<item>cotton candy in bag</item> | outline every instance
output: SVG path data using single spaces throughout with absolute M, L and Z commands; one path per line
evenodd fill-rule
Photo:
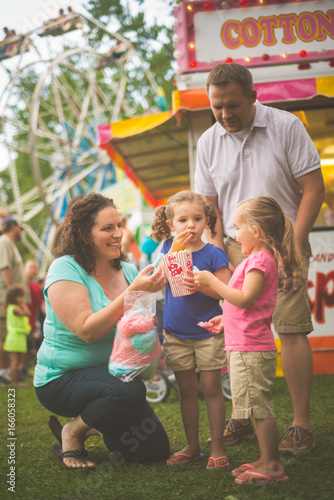
M 116 333 L 112 351 L 109 362 L 109 372 L 113 375 L 121 378 L 125 381 L 133 380 L 136 376 L 147 381 L 154 377 L 158 363 L 162 353 L 162 349 L 157 332 L 152 321 L 155 314 L 156 300 L 156 293 L 141 292 L 128 292 L 125 297 L 124 304 L 125 313 L 116 325 Z

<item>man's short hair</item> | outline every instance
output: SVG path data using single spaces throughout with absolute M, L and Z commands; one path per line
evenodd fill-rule
M 8 232 L 11 230 L 13 226 L 18 226 L 20 225 L 16 219 L 9 217 L 2 221 L 2 224 L 1 231 L 3 234 Z
M 221 63 L 214 67 L 209 74 L 207 78 L 206 85 L 206 90 L 209 95 L 209 86 L 212 85 L 219 87 L 223 87 L 231 83 L 235 83 L 240 86 L 243 93 L 248 94 L 254 89 L 253 80 L 251 72 L 245 67 L 239 64 L 233 63 Z

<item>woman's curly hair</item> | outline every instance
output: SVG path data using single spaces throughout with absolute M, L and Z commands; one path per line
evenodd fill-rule
M 189 190 L 184 190 L 177 193 L 168 199 L 167 205 L 156 208 L 154 218 L 152 224 L 152 229 L 151 238 L 158 242 L 170 238 L 172 233 L 167 223 L 167 220 L 172 221 L 174 216 L 174 206 L 180 203 L 187 202 L 197 202 L 202 204 L 205 216 L 209 218 L 208 225 L 207 227 L 210 229 L 212 238 L 216 237 L 216 231 L 215 229 L 217 217 L 213 205 L 206 204 L 202 196 Z
M 77 200 L 74 204 L 70 206 L 66 214 L 60 241 L 55 250 L 55 257 L 59 257 L 65 255 L 72 255 L 78 264 L 83 267 L 89 275 L 94 271 L 95 267 L 94 244 L 91 238 L 91 233 L 92 229 L 95 224 L 98 213 L 105 208 L 110 207 L 118 210 L 112 199 L 107 198 L 98 193 L 91 193 Z M 125 259 L 123 254 L 121 253 L 120 257 L 112 261 L 113 267 L 119 270 L 121 269 L 121 261 Z

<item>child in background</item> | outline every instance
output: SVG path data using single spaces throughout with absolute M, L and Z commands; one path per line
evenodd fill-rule
M 19 382 L 19 366 L 22 360 L 24 353 L 27 353 L 27 336 L 31 330 L 29 323 L 30 310 L 25 303 L 25 295 L 26 291 L 24 286 L 20 285 L 13 285 L 8 288 L 6 296 L 6 319 L 7 333 L 3 349 L 11 354 L 10 370 L 11 382 L 11 387 L 28 387 L 28 384 Z
M 242 254 L 250 256 L 236 267 L 228 286 L 206 271 L 195 273 L 195 283 L 199 286 L 210 287 L 224 299 L 223 319 L 226 351 L 230 351 L 230 373 L 232 397 L 235 418 L 246 419 L 253 415 L 260 451 L 260 459 L 254 462 L 242 465 L 231 472 L 238 484 L 253 482 L 268 483 L 287 480 L 283 466 L 279 459 L 277 423 L 274 415 L 271 389 L 276 377 L 276 362 L 277 352 L 270 324 L 277 297 L 277 264 L 283 264 L 286 275 L 295 278 L 301 275 L 301 257 L 296 241 L 292 223 L 284 214 L 279 204 L 273 197 L 261 196 L 240 202 L 234 213 L 235 237 L 241 248 Z M 220 331 L 223 325 L 220 318 L 212 318 L 212 332 Z
M 223 435 L 225 420 L 225 405 L 221 387 L 221 370 L 226 364 L 223 335 L 214 335 L 199 326 L 197 322 L 209 320 L 215 311 L 221 314 L 218 294 L 209 288 L 200 290 L 194 282 L 193 272 L 188 272 L 187 285 L 192 294 L 178 297 L 173 297 L 169 283 L 166 287 L 164 314 L 164 346 L 166 367 L 174 371 L 180 392 L 180 405 L 187 443 L 181 451 L 174 454 L 167 460 L 167 464 L 175 466 L 188 463 L 200 457 L 199 430 L 198 382 L 196 367 L 200 372 L 200 380 L 202 392 L 205 397 L 212 436 L 211 451 L 207 466 L 209 470 L 227 466 L 228 462 L 223 445 Z M 165 254 L 186 249 L 192 252 L 193 266 L 213 272 L 218 281 L 228 282 L 230 275 L 227 256 L 223 250 L 211 244 L 205 244 L 201 238 L 206 227 L 210 227 L 213 237 L 216 220 L 216 216 L 213 208 L 208 206 L 200 195 L 187 191 L 182 191 L 170 198 L 166 206 L 157 207 L 152 225 L 152 238 L 158 241 L 166 240 L 161 249 L 161 253 Z M 170 239 L 172 230 L 178 234 L 174 239 Z

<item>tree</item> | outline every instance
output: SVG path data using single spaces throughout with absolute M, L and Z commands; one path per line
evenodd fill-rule
M 173 79 L 174 75 L 173 60 L 173 29 L 165 25 L 166 18 L 155 19 L 153 24 L 149 25 L 144 10 L 146 0 L 89 0 L 85 7 L 92 17 L 108 25 L 116 26 L 117 33 L 129 40 L 140 55 L 142 60 L 136 63 L 131 74 L 132 88 L 145 97 L 152 111 L 157 111 L 157 94 L 145 77 L 142 66 L 143 62 L 147 65 L 158 85 L 163 89 L 170 108 L 171 106 L 171 97 L 174 86 Z M 98 30 L 91 39 L 91 43 L 97 48 L 103 43 L 103 30 Z M 138 115 L 145 110 L 141 108 L 140 101 L 135 99 L 129 94 L 126 98 L 133 101 Z M 170 20 L 172 16 L 172 5 L 176 0 L 155 0 L 169 7 Z
M 129 63 L 123 66 L 115 65 L 107 70 L 108 78 L 105 78 L 104 69 L 95 72 L 95 80 L 110 105 L 103 122 L 112 121 L 112 111 L 116 98 L 109 85 L 111 74 L 114 85 L 119 86 L 124 69 L 129 76 L 124 97 L 133 116 L 139 116 L 146 112 L 158 112 L 161 108 L 158 100 L 162 93 L 167 96 L 169 108 L 171 105 L 174 72 L 173 65 L 173 48 L 171 22 L 166 26 L 160 16 L 149 24 L 144 10 L 145 0 L 89 0 L 85 6 L 91 17 L 108 26 L 109 31 L 117 34 L 129 41 L 135 50 L 134 56 Z M 15 162 L 21 194 L 25 193 L 36 184 L 31 168 L 28 124 L 30 113 L 31 98 L 40 75 L 32 67 L 23 71 L 15 88 L 16 96 L 16 103 L 10 111 L 13 124 L 10 123 L 12 140 L 17 145 Z M 40 94 L 42 105 L 39 127 L 54 135 L 60 134 L 59 118 L 55 112 L 52 102 L 52 86 L 44 86 Z M 113 37 L 97 27 L 93 22 L 89 22 L 88 38 L 90 46 L 94 48 L 101 54 L 115 45 L 117 36 Z M 43 180 L 50 175 L 50 159 L 57 148 L 51 150 L 45 138 L 45 149 L 43 150 L 43 136 L 39 137 L 40 168 Z M 13 186 L 8 170 L 1 172 L 0 188 L 8 205 L 13 201 Z M 44 210 L 29 220 L 29 224 L 38 235 L 45 226 L 49 215 Z M 73 112 L 74 100 L 67 96 L 67 102 L 63 102 L 64 121 L 71 122 L 69 116 Z M 56 70 L 62 74 L 63 79 L 71 83 L 71 78 L 77 78 L 65 66 Z M 67 62 L 80 70 L 80 55 L 73 55 Z M 172 20 L 172 0 L 154 0 L 168 7 L 168 14 Z M 127 111 L 122 110 L 119 119 L 128 118 Z M 80 77 L 81 86 L 84 90 L 85 79 Z M 153 74 L 153 81 L 157 83 L 152 85 L 149 74 Z M 63 47 L 64 51 L 70 47 Z M 76 97 L 80 100 L 79 93 Z M 143 69 L 149 69 L 149 73 Z

